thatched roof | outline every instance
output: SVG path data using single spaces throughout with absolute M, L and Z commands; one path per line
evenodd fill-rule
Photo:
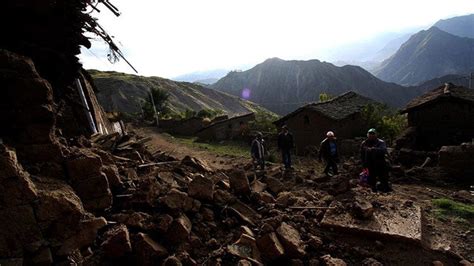
M 293 112 L 289 114 L 274 122 L 274 124 L 280 124 L 304 110 L 308 110 L 317 112 L 333 120 L 341 120 L 353 114 L 358 113 L 366 106 L 372 104 L 381 104 L 376 101 L 358 94 L 352 91 L 349 91 L 334 98 L 328 101 L 315 103 L 311 103 L 301 107 Z
M 460 86 L 453 85 L 452 83 L 448 83 L 443 85 L 420 96 L 415 98 L 407 104 L 405 108 L 400 112 L 404 113 L 408 112 L 413 109 L 416 108 L 437 102 L 441 100 L 449 99 L 457 101 L 465 101 L 474 103 L 474 90 L 470 89 Z

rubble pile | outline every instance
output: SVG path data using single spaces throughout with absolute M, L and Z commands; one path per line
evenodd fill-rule
M 431 255 L 426 257 L 421 256 L 388 258 L 383 254 L 397 253 L 383 250 L 388 244 L 360 237 L 359 244 L 348 243 L 352 231 L 368 232 L 383 240 L 403 235 L 404 231 L 394 235 L 389 226 L 381 236 L 378 220 L 385 217 L 381 210 L 396 212 L 395 219 L 417 222 L 408 210 L 420 211 L 411 201 L 400 202 L 405 210 L 397 212 L 397 206 L 388 197 L 373 195 L 357 185 L 357 168 L 354 161 L 345 164 L 343 173 L 330 178 L 321 176 L 313 171 L 282 171 L 278 166 L 269 168 L 266 172 L 252 172 L 252 165 L 238 165 L 232 170 L 213 169 L 200 159 L 188 156 L 180 160 L 162 153 L 151 153 L 147 147 L 148 137 L 114 132 L 106 120 L 86 73 L 81 71 L 76 56 L 80 51 L 80 45 L 88 46 L 89 42 L 83 34 L 86 20 L 91 18 L 84 10 L 91 1 L 22 1 L 8 1 L 2 10 L 2 26 L 19 25 L 8 30 L 0 45 L 0 82 L 2 89 L 0 100 L 0 235 L 0 265 L 209 265 L 250 265 L 273 264 L 298 265 L 343 265 L 350 264 L 379 265 L 383 262 L 405 259 L 409 262 L 414 258 L 425 264 L 437 260 L 449 263 L 454 261 L 442 252 L 427 253 L 417 244 L 400 244 L 405 250 Z M 416 239 L 422 231 L 416 227 Z
M 105 135 L 95 134 L 89 139 L 83 137 L 67 140 L 67 146 L 60 143 L 63 154 L 57 164 L 65 168 L 60 170 L 55 164 L 46 165 L 42 162 L 25 161 L 26 168 L 19 162 L 16 151 L 2 143 L 0 160 L 2 184 L 1 191 L 2 236 L 0 244 L 0 262 L 4 264 L 17 262 L 29 264 L 42 263 L 114 264 L 169 265 L 226 264 L 303 263 L 312 258 L 313 265 L 317 265 L 319 257 L 330 254 L 323 248 L 323 243 L 317 229 L 333 196 L 321 190 L 288 191 L 294 187 L 306 185 L 297 174 L 283 173 L 277 168 L 269 170 L 267 175 L 256 175 L 243 169 L 250 166 L 224 171 L 216 171 L 197 158 L 189 157 L 179 160 L 160 154 L 151 154 L 146 147 L 147 139 L 131 134 L 122 136 L 116 133 Z M 58 173 L 47 176 L 56 169 Z

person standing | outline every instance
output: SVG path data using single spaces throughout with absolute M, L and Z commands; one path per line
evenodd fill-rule
M 265 162 L 264 158 L 265 154 L 265 148 L 264 144 L 263 135 L 262 133 L 258 132 L 255 138 L 252 142 L 251 147 L 251 154 L 254 165 L 254 166 L 255 171 L 259 165 L 261 170 L 264 170 L 265 166 Z
M 329 171 L 331 170 L 334 175 L 338 175 L 338 169 L 337 165 L 338 161 L 338 149 L 335 136 L 333 132 L 332 131 L 328 131 L 326 135 L 326 137 L 321 143 L 319 151 L 319 158 L 320 162 L 323 158 L 324 159 L 326 163 L 326 168 L 325 166 L 324 172 L 326 176 L 330 176 Z
M 292 150 L 294 146 L 293 135 L 289 132 L 288 127 L 284 125 L 279 135 L 278 136 L 278 149 L 281 151 L 282 155 L 282 160 L 285 166 L 285 170 L 289 170 L 294 168 L 291 165 L 291 150 Z
M 367 131 L 367 139 L 362 142 L 360 149 L 360 153 L 362 161 L 363 167 L 368 169 L 368 183 L 374 192 L 378 190 L 383 192 L 387 192 L 391 191 L 388 181 L 388 166 L 385 160 L 385 156 L 387 153 L 387 148 L 385 142 L 377 137 L 376 129 L 372 128 Z M 377 178 L 381 184 L 377 187 Z

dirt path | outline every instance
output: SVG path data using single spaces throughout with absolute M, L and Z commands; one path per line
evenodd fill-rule
M 134 131 L 143 136 L 151 137 L 153 139 L 148 144 L 151 151 L 153 153 L 161 151 L 170 156 L 172 156 L 180 160 L 187 156 L 187 155 L 198 158 L 205 161 L 212 167 L 216 169 L 230 169 L 240 164 L 246 164 L 250 161 L 248 158 L 233 156 L 235 155 L 220 155 L 198 147 L 191 147 L 173 140 L 170 136 L 159 133 L 155 128 L 147 127 L 149 128 L 135 128 Z

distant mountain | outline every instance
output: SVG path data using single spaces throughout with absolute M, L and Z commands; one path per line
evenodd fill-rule
M 446 83 L 452 83 L 456 85 L 465 87 L 469 88 L 469 76 L 454 75 L 452 74 L 453 75 L 448 75 L 438 78 L 436 78 L 425 82 L 415 87 L 421 92 L 426 92 L 433 89 L 438 87 Z
M 434 26 L 429 29 L 421 31 L 411 36 L 409 40 L 403 44 L 397 52 L 391 57 L 384 61 L 378 69 L 374 71 L 377 77 L 388 82 L 393 82 L 404 85 L 415 85 L 428 80 L 450 74 L 466 74 L 474 70 L 474 39 L 456 36 L 443 31 Z
M 474 38 L 474 14 L 469 14 L 471 15 L 460 16 L 448 19 L 443 20 L 439 20 L 434 26 L 448 33 L 462 37 Z
M 382 81 L 360 67 L 347 65 L 342 67 L 338 67 L 330 63 L 317 60 L 301 61 L 286 61 L 276 58 L 271 58 L 247 71 L 239 72 L 231 72 L 210 87 L 235 95 L 246 98 L 265 107 L 270 110 L 280 114 L 285 114 L 309 102 L 318 101 L 320 93 L 327 93 L 331 95 L 338 95 L 351 90 L 368 97 L 388 104 L 392 106 L 401 106 L 419 93 L 416 89 L 403 87 L 399 85 Z
M 336 66 L 341 67 L 346 65 L 350 65 L 359 66 L 368 71 L 368 72 L 372 72 L 373 70 L 378 68 L 381 62 L 382 61 L 335 61 L 330 63 L 334 64 Z
M 341 49 L 336 49 L 340 54 L 335 58 L 347 58 L 344 60 L 341 59 L 337 60 L 330 60 L 330 62 L 337 66 L 353 65 L 359 66 L 373 74 L 380 66 L 383 60 L 387 59 L 395 53 L 406 40 L 408 40 L 411 34 L 397 34 L 393 33 L 386 35 L 381 35 L 385 37 L 375 38 L 376 42 L 372 44 L 361 43 L 353 47 L 345 46 Z M 388 36 L 394 37 L 394 39 L 387 40 Z
M 408 33 L 410 34 L 404 34 L 398 37 L 391 40 L 387 43 L 385 45 L 382 49 L 378 50 L 375 54 L 372 55 L 371 60 L 377 62 L 381 62 L 386 59 L 393 55 L 401 46 L 404 43 L 409 39 L 412 34 L 413 33 Z
M 204 109 L 216 109 L 221 110 L 230 115 L 242 114 L 258 110 L 262 110 L 267 111 L 253 103 L 241 99 L 237 97 L 192 83 L 183 82 L 179 82 L 157 77 L 146 77 L 114 72 L 113 71 L 103 72 L 95 70 L 88 70 L 94 80 L 94 83 L 98 89 L 97 95 L 100 103 L 106 111 L 118 111 L 128 113 L 133 113 L 140 112 L 140 102 L 148 97 L 150 88 L 160 88 L 170 93 L 169 106 L 172 112 L 181 112 L 190 109 L 196 111 Z
M 175 81 L 188 82 L 197 82 L 205 84 L 212 84 L 210 83 L 206 83 L 212 80 L 216 81 L 221 78 L 225 76 L 230 70 L 228 69 L 213 69 L 215 70 L 199 71 L 185 74 L 171 78 Z
M 365 68 L 365 66 L 371 67 L 375 61 L 375 63 L 380 63 L 396 52 L 402 43 L 406 41 L 414 32 L 421 30 L 418 26 L 417 28 L 412 28 L 406 29 L 400 32 L 389 32 L 378 34 L 368 39 L 365 39 L 361 41 L 345 44 L 333 47 L 325 54 L 322 54 L 325 60 L 335 64 L 339 61 L 342 62 L 349 62 L 352 64 L 358 65 Z
M 209 79 L 196 80 L 192 82 L 198 84 L 203 85 L 210 85 L 218 81 L 220 79 L 216 78 L 207 78 Z

